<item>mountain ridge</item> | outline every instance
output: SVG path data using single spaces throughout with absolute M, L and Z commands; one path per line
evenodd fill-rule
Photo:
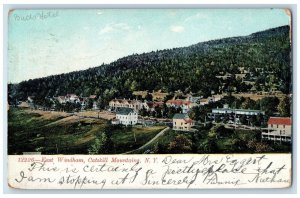
M 108 64 L 104 64 L 92 68 L 23 81 L 16 84 L 9 84 L 9 99 L 16 98 L 19 100 L 25 100 L 27 96 L 32 95 L 36 96 L 41 99 L 47 97 L 51 97 L 72 92 L 81 95 L 95 94 L 103 98 L 108 98 L 123 96 L 131 97 L 134 90 L 157 90 L 161 89 L 167 92 L 172 92 L 179 89 L 183 91 L 190 91 L 204 95 L 209 95 L 211 90 L 215 92 L 221 92 L 239 82 L 223 82 L 216 78 L 216 74 L 224 72 L 236 73 L 239 67 L 245 67 L 250 69 L 261 68 L 269 72 L 275 72 L 279 80 L 278 85 L 283 92 L 287 93 L 291 90 L 290 75 L 290 53 L 289 26 L 282 26 L 258 32 L 245 36 L 211 40 L 184 47 L 160 50 L 138 54 L 134 54 L 120 58 Z M 227 84 L 224 90 L 219 90 L 223 83 Z M 287 84 L 283 83 L 287 80 Z
M 109 63 L 91 67 L 86 69 L 81 70 L 77 70 L 64 73 L 49 75 L 44 77 L 31 79 L 20 81 L 22 82 L 14 83 L 9 83 L 12 84 L 18 84 L 23 82 L 26 81 L 38 79 L 45 78 L 52 76 L 57 76 L 61 75 L 68 74 L 75 72 L 86 71 L 84 70 L 94 69 L 102 66 L 103 65 L 108 65 L 112 64 L 117 61 L 121 59 L 126 58 L 132 57 L 138 55 L 136 56 L 147 54 L 164 51 L 174 50 L 178 49 L 189 48 L 199 45 L 215 44 L 213 43 L 215 42 L 224 41 L 228 40 L 233 41 L 241 37 L 247 38 L 248 37 L 250 38 L 264 35 L 269 32 L 271 31 L 275 31 L 276 33 L 280 32 L 288 27 L 289 29 L 289 26 L 280 26 L 278 27 L 277 27 L 249 34 L 250 35 L 242 36 L 229 37 L 223 38 L 210 40 L 196 43 L 188 46 L 180 47 L 170 48 L 159 50 L 148 52 L 141 53 L 139 54 L 135 53 L 119 58 L 116 60 Z

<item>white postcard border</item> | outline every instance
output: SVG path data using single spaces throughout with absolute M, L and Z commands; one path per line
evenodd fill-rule
M 3 106 L 2 105 L 3 110 L 1 114 L 1 117 L 3 121 L 3 141 L 4 145 L 3 150 L 4 151 L 3 156 L 4 162 L 7 162 L 7 144 L 6 140 L 7 130 L 7 122 L 6 107 L 5 103 L 7 95 L 7 90 L 6 86 L 7 80 L 7 76 L 5 72 L 7 71 L 6 64 L 4 65 L 4 69 L 2 85 L 4 92 L 2 92 Z M 297 155 L 300 155 L 296 152 L 297 146 L 297 134 L 293 133 L 293 163 L 293 180 L 297 181 L 295 173 L 296 173 L 296 163 L 297 159 Z M 297 28 L 296 22 L 297 22 L 295 14 L 296 12 L 296 5 L 283 5 L 285 4 L 279 5 L 280 4 L 275 5 L 271 5 L 263 5 L 263 7 L 288 7 L 293 10 L 294 15 L 293 16 L 293 32 L 296 32 Z M 18 193 L 23 191 L 24 190 L 17 192 L 13 189 L 7 188 L 6 182 L 7 182 L 6 178 L 7 174 L 6 169 L 7 171 L 7 163 L 3 163 L 3 175 L 4 181 L 3 179 L 4 192 L 9 193 Z M 293 75 L 293 90 L 294 95 L 293 112 L 296 112 L 298 108 L 295 101 L 297 101 L 297 94 L 296 87 L 298 91 L 298 89 L 296 75 Z M 294 113 L 293 118 L 294 122 L 293 129 L 294 133 L 298 127 L 297 119 L 297 115 Z M 293 55 L 293 66 L 294 64 L 293 71 L 294 73 L 298 72 L 296 67 L 297 59 L 297 55 Z M 294 41 L 293 46 L 294 52 L 297 52 L 296 43 L 297 41 L 295 33 L 292 40 Z M 41 5 L 22 5 L 25 7 L 45 8 L 45 6 Z M 19 5 L 12 6 L 4 5 L 4 14 L 9 8 L 16 7 L 23 7 Z M 4 49 L 4 63 L 5 63 L 6 59 L 6 49 L 7 45 L 3 41 L 4 45 L 3 51 Z M 49 7 L 54 6 L 58 8 L 62 8 L 71 7 L 70 5 L 66 6 L 66 5 L 62 6 L 56 5 L 50 5 Z M 282 190 L 287 192 L 291 192 L 289 189 L 288 191 L 281 189 L 266 190 L 264 191 L 274 192 L 278 190 Z M 243 7 L 240 5 L 229 5 L 230 9 L 231 8 L 238 7 Z M 256 7 L 262 7 L 262 5 L 253 5 L 252 3 L 251 7 L 255 8 Z M 7 40 L 7 35 L 4 31 L 4 41 L 8 41 Z M 242 192 L 238 190 L 235 190 L 230 193 Z M 6 26 L 7 20 L 4 16 L 4 23 Z M 198 193 L 206 192 L 201 190 L 195 191 Z M 227 7 L 228 5 L 218 5 L 216 6 Z M 293 188 L 295 193 L 295 187 L 293 182 Z M 50 191 L 46 190 L 42 192 L 54 192 Z M 248 193 L 252 193 L 249 190 Z M 115 7 L 120 7 L 119 5 Z M 30 191 L 29 189 L 26 193 Z M 258 192 L 263 192 L 259 190 Z M 99 191 L 96 192 L 99 193 Z M 68 191 L 71 192 L 73 191 Z M 205 191 L 208 192 L 210 191 Z

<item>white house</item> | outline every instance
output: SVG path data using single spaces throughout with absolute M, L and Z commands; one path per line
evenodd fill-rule
M 30 103 L 33 103 L 34 102 L 34 98 L 36 97 L 33 96 L 28 96 L 27 100 L 29 104 Z
M 203 106 L 209 104 L 209 99 L 207 98 L 201 98 L 200 101 L 200 105 Z
M 186 100 L 191 102 L 194 103 L 198 103 L 196 104 L 200 103 L 200 101 L 201 97 L 199 96 L 200 97 L 190 96 L 190 94 L 186 99 Z
M 112 124 L 117 124 L 128 125 L 133 125 L 137 124 L 138 120 L 138 114 L 135 110 L 131 108 L 121 107 L 122 108 L 118 108 L 116 112 L 116 117 L 113 121 Z
M 164 104 L 163 102 L 144 102 L 143 104 L 142 102 L 143 108 L 144 108 L 148 111 L 154 111 L 156 107 L 163 108 Z
M 117 119 L 115 118 L 111 120 L 111 123 L 114 125 L 120 124 L 120 121 Z
M 56 98 L 59 103 L 62 104 L 66 103 L 66 99 L 65 96 L 59 96 Z
M 213 94 L 210 101 L 212 102 L 216 102 L 221 100 L 224 96 L 219 94 L 215 94 L 214 96 Z
M 86 97 L 82 97 L 81 99 L 80 97 L 81 110 L 84 110 L 87 104 L 87 102 L 88 98 Z
M 68 94 L 65 96 L 65 100 L 69 102 L 75 103 L 76 102 L 80 102 L 79 97 L 75 94 Z
M 285 142 L 290 142 L 291 140 L 291 133 L 292 121 L 290 117 L 270 117 L 268 121 L 268 128 L 264 129 L 262 133 L 262 139 L 270 140 L 274 141 Z
M 181 100 L 168 100 L 166 103 L 167 107 L 172 107 L 179 108 L 179 106 L 182 110 L 182 113 L 187 113 L 194 105 L 195 107 L 195 104 L 189 101 Z
M 109 102 L 109 107 L 112 109 L 120 108 L 121 107 L 125 107 L 134 109 L 136 111 L 140 110 L 141 108 L 142 110 L 143 104 L 141 101 L 137 100 L 121 99 L 114 99 Z
M 96 102 L 94 100 L 93 105 L 93 110 L 99 110 L 99 109 Z

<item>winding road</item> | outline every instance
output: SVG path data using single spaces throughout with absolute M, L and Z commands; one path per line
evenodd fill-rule
M 152 143 L 159 137 L 163 135 L 164 133 L 170 129 L 170 127 L 168 127 L 166 128 L 161 131 L 154 137 L 149 141 L 137 149 L 130 151 L 129 151 L 125 153 L 122 154 L 131 154 L 133 152 L 144 149 L 146 147 Z

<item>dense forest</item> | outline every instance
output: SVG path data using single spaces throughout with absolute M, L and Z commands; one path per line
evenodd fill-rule
M 227 73 L 235 75 L 239 73 L 238 68 L 243 67 L 250 71 L 252 76 L 248 76 L 255 82 L 256 90 L 267 91 L 270 87 L 275 85 L 278 89 L 284 93 L 290 93 L 291 87 L 290 45 L 289 26 L 283 26 L 252 34 L 248 36 L 228 38 L 199 43 L 191 46 L 150 52 L 151 53 L 135 54 L 121 58 L 109 64 L 104 64 L 95 68 L 58 75 L 54 75 L 42 78 L 25 81 L 17 84 L 8 84 L 8 97 L 10 103 L 15 101 L 26 100 L 28 96 L 35 96 L 36 100 L 41 100 L 45 98 L 73 93 L 79 96 L 88 96 L 92 94 L 96 94 L 103 105 L 107 103 L 111 98 L 120 97 L 132 97 L 132 92 L 138 90 L 161 90 L 164 92 L 173 92 L 179 90 L 186 92 L 190 92 L 204 96 L 209 96 L 211 92 L 218 93 L 227 92 L 233 90 L 237 92 L 245 92 L 250 90 L 252 86 L 247 85 L 237 78 L 224 79 L 217 78 L 217 75 L 221 75 Z M 261 88 L 260 85 L 266 85 Z

